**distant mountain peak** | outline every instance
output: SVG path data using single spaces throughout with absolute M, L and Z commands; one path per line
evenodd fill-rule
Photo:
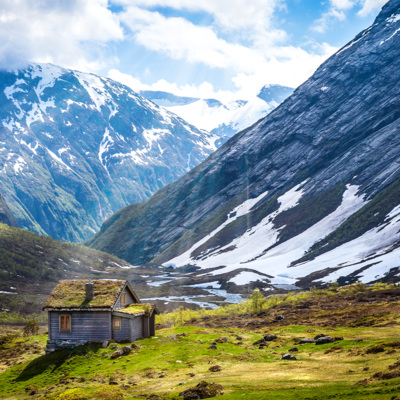
M 249 127 L 261 118 L 264 117 L 292 93 L 294 89 L 278 85 L 266 85 L 261 90 L 258 95 L 248 100 L 243 100 L 239 99 L 228 102 L 223 102 L 217 99 L 188 97 L 181 97 L 170 93 L 154 91 L 142 91 L 141 94 L 158 105 L 166 108 L 188 121 L 198 128 L 207 130 L 219 136 L 225 140 L 242 130 Z
M 13 71 L 0 71 L 0 188 L 20 226 L 59 239 L 74 241 L 81 241 L 91 236 L 108 216 L 131 203 L 143 201 L 160 188 L 176 179 L 202 161 L 217 148 L 218 136 L 199 130 L 185 121 L 141 96 L 118 82 L 93 74 L 70 70 L 50 64 L 31 64 L 24 69 Z

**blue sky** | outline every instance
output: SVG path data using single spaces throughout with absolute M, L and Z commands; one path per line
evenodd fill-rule
M 49 62 L 66 67 L 92 72 L 118 80 L 129 85 L 136 90 L 147 89 L 170 91 L 180 95 L 215 97 L 223 100 L 251 97 L 265 84 L 275 83 L 295 87 L 305 81 L 323 61 L 373 22 L 385 0 L 138 0 L 0 0 L 0 67 L 5 68 L 21 67 L 27 62 Z

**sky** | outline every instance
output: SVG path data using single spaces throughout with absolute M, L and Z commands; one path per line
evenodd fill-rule
M 224 101 L 235 99 L 247 99 L 256 94 L 265 84 L 278 84 L 295 88 L 309 78 L 319 65 L 362 30 L 369 26 L 387 0 L 136 0 L 0 0 L 0 68 L 11 69 L 24 67 L 29 62 L 47 62 L 112 78 L 130 86 L 135 90 L 161 90 L 192 97 L 215 98 Z

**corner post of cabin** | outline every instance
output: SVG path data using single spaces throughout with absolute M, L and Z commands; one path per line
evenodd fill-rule
M 48 319 L 48 337 L 51 341 L 52 338 L 51 325 L 51 321 L 52 317 L 51 319 L 52 313 L 50 312 L 47 313 Z
M 143 316 L 143 337 L 146 338 L 150 337 L 149 333 L 150 328 L 149 324 L 149 320 L 148 316 Z

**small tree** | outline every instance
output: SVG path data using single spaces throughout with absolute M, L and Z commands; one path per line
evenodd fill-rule
M 36 321 L 34 320 L 30 320 L 25 326 L 23 330 L 23 334 L 25 337 L 29 336 L 33 336 L 38 334 L 39 332 L 39 327 Z
M 256 314 L 260 313 L 261 312 L 266 301 L 265 297 L 263 296 L 258 288 L 256 288 L 253 292 L 250 297 L 250 305 L 251 313 Z

